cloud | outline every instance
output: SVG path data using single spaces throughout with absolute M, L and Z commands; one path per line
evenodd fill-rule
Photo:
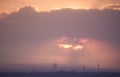
M 48 11 L 56 9 L 67 8 L 71 8 L 78 9 L 76 8 L 85 9 L 94 9 L 94 8 L 98 9 L 102 7 L 103 6 L 110 4 L 120 4 L 120 0 L 89 0 L 91 1 L 85 0 L 49 0 L 51 1 L 47 0 L 42 1 L 44 0 L 33 0 L 35 1 L 31 0 L 0 0 L 0 6 L 1 4 L 0 11 L 1 12 L 6 12 L 10 13 L 16 11 L 16 9 L 21 7 L 22 6 L 29 5 L 36 6 L 34 7 L 38 8 L 39 11 Z M 47 8 L 46 6 L 47 4 Z
M 72 38 L 68 38 L 67 36 L 67 39 L 63 41 L 58 42 L 58 43 L 58 47 L 59 47 L 64 50 L 60 51 L 63 52 L 61 51 L 67 52 L 63 54 L 69 54 L 66 56 L 67 58 L 66 62 L 71 64 L 86 65 L 88 67 L 94 67 L 97 65 L 95 64 L 99 64 L 103 67 L 101 68 L 114 68 L 118 69 L 119 65 L 119 61 L 118 63 L 119 59 L 118 56 L 120 53 L 118 49 L 117 51 L 117 48 L 108 43 L 107 42 L 94 39 L 85 38 L 79 39 L 78 39 L 75 41 L 74 42 Z M 82 49 L 81 49 L 75 50 L 77 49 L 72 49 L 72 47 L 75 48 L 72 46 L 76 46 L 77 45 L 82 46 Z M 63 40 L 61 37 L 59 40 Z M 59 45 L 61 45 L 63 46 L 59 46 Z
M 52 38 L 55 37 L 67 36 L 72 37 L 86 37 L 98 39 L 105 40 L 114 43 L 120 43 L 118 34 L 119 32 L 119 17 L 120 19 L 119 11 L 109 10 L 105 10 L 101 11 L 97 10 L 76 10 L 68 9 L 56 10 L 49 12 L 36 12 L 32 7 L 28 6 L 24 8 L 22 8 L 17 12 L 15 12 L 9 15 L 4 19 L 0 21 L 0 25 L 4 27 L 6 27 L 2 30 L 7 32 L 5 32 L 5 33 L 9 32 L 11 34 L 15 37 L 16 36 L 14 35 L 18 36 L 20 32 L 20 35 L 26 37 L 19 37 L 20 38 L 27 38 L 26 35 L 31 38 L 35 38 L 37 37 L 44 36 L 41 38 L 47 39 L 46 37 Z M 4 32 L 3 33 L 4 37 L 5 36 Z M 21 34 L 25 34 L 23 35 L 21 35 Z M 34 36 L 34 37 L 32 36 L 33 34 Z M 11 38 L 13 38 L 12 36 Z M 18 37 L 16 37 L 17 39 Z
M 8 15 L 7 13 L 4 13 L 0 14 L 0 20 L 4 18 Z
M 92 64 L 94 65 L 99 62 L 96 60 L 100 58 L 97 57 L 98 54 L 105 55 L 102 57 L 101 55 L 100 59 L 100 64 L 101 63 L 106 66 L 105 63 L 108 64 L 104 61 L 108 60 L 111 65 L 113 64 L 113 68 L 117 63 L 118 59 L 116 59 L 115 55 L 119 54 L 119 49 L 115 48 L 114 50 L 114 46 L 119 48 L 120 47 L 120 35 L 119 37 L 120 29 L 120 21 L 119 23 L 120 17 L 120 11 L 116 10 L 109 9 L 105 10 L 80 10 L 66 9 L 56 10 L 49 12 L 36 12 L 32 7 L 28 6 L 23 8 L 22 8 L 17 12 L 12 13 L 0 21 L 0 50 L 0 64 L 29 64 L 34 64 L 54 62 L 55 58 L 59 59 L 61 64 L 62 63 L 71 62 L 72 64 L 72 61 L 77 62 L 81 55 L 81 61 L 83 64 L 88 63 L 92 63 L 88 61 L 96 61 Z M 69 39 L 70 38 L 75 38 L 72 40 L 74 41 L 78 39 L 74 39 L 77 38 L 82 39 L 82 41 L 80 41 L 86 45 L 86 49 L 81 52 L 75 52 L 81 54 L 76 54 L 72 52 L 68 54 L 62 49 L 56 46 L 57 42 L 56 42 L 59 38 L 63 38 L 59 41 L 64 41 Z M 92 41 L 93 38 L 96 41 Z M 78 60 L 75 60 L 76 57 Z M 112 61 L 117 60 L 114 62 Z
M 107 4 L 109 5 L 106 5 L 102 8 L 106 9 L 109 9 L 120 10 L 120 4 Z

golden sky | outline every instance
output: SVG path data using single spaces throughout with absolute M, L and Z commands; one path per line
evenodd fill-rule
M 120 1 L 120 0 L 0 0 L 0 14 L 1 12 L 5 12 L 9 13 L 15 11 L 19 8 L 27 5 L 31 5 L 35 7 L 40 11 L 48 11 L 56 9 L 65 8 L 69 8 L 80 9 L 78 8 L 83 9 L 100 8 L 103 8 L 104 6 L 113 5 L 117 5 L 117 9 L 119 7 Z

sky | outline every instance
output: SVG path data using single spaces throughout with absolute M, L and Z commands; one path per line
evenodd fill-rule
M 48 11 L 56 9 L 64 8 L 68 8 L 81 9 L 95 9 L 93 8 L 101 9 L 106 8 L 110 7 L 108 8 L 120 9 L 120 0 L 0 0 L 0 13 L 4 12 L 9 13 L 10 13 L 17 10 L 21 7 L 28 5 L 34 6 L 38 11 Z
M 15 67 L 18 68 L 21 64 L 25 69 L 24 65 L 42 65 L 52 66 L 53 63 L 56 62 L 58 63 L 60 67 L 63 66 L 75 67 L 77 68 L 82 65 L 84 65 L 89 68 L 96 68 L 96 64 L 100 64 L 101 68 L 104 69 L 115 69 L 120 70 L 120 62 L 119 58 L 120 52 L 120 35 L 119 37 L 120 29 L 120 21 L 119 23 L 120 17 L 119 4 L 119 0 L 106 0 L 102 1 L 96 0 L 92 0 L 89 3 L 85 0 L 68 0 L 70 1 L 64 0 L 60 0 L 53 2 L 52 0 L 50 1 L 46 0 L 42 1 L 35 0 L 33 3 L 33 0 L 1 0 L 0 5 L 1 7 L 0 12 L 2 13 L 0 16 L 0 67 L 0 71 L 6 68 L 6 69 Z M 91 9 L 87 10 L 83 9 L 76 9 L 72 7 L 77 7 L 81 8 L 82 6 L 91 8 L 100 7 L 108 4 L 104 10 L 95 9 Z M 10 14 L 3 13 L 1 12 L 5 12 L 6 11 L 10 12 Z M 55 8 L 65 8 L 63 9 L 59 9 L 55 10 Z M 45 67 L 40 67 L 45 70 Z M 36 10 L 37 7 L 40 11 Z M 84 6 L 83 2 L 86 2 Z M 78 3 L 81 3 L 81 5 L 78 5 Z M 71 6 L 67 8 L 66 7 L 66 6 Z M 51 9 L 53 10 L 48 12 L 48 10 L 52 10 Z M 117 10 L 113 10 L 116 9 L 117 7 Z M 46 3 L 47 7 L 45 5 Z M 27 68 L 31 68 L 31 66 L 30 67 Z

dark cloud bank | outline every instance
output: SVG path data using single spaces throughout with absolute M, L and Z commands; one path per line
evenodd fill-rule
M 67 37 L 80 37 L 78 38 L 85 37 L 90 38 L 103 40 L 116 44 L 120 44 L 120 35 L 119 37 L 120 29 L 120 11 L 114 10 L 101 10 L 103 11 L 95 10 L 78 10 L 68 9 L 56 10 L 49 12 L 37 12 L 31 7 L 27 6 L 27 7 L 22 8 L 17 12 L 15 12 L 9 15 L 5 18 L 1 20 L 0 19 L 0 24 L 1 28 L 0 33 L 1 38 L 0 41 L 4 43 L 5 42 L 13 42 L 15 41 L 16 43 L 20 42 L 20 43 L 28 41 L 33 42 L 38 40 L 42 42 L 45 40 L 66 36 Z

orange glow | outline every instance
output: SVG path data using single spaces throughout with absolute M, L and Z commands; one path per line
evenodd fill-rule
M 60 49 L 61 48 L 68 49 L 74 49 L 72 50 L 77 51 L 83 49 L 85 47 L 82 45 L 77 45 L 65 44 L 59 44 Z
M 31 5 L 39 9 L 36 10 L 43 11 L 49 11 L 57 9 L 65 8 L 80 9 L 95 9 L 93 8 L 99 9 L 103 8 L 103 9 L 107 7 L 107 6 L 106 5 L 110 4 L 114 5 L 116 4 L 120 4 L 120 1 L 119 0 L 115 0 L 113 3 L 113 0 L 106 0 L 102 1 L 94 0 L 87 1 L 89 0 L 1 0 L 0 3 L 1 7 L 0 8 L 0 13 L 5 12 L 10 13 L 16 11 L 16 9 L 21 7 L 22 6 Z M 102 7 L 102 6 L 106 6 L 106 7 Z M 112 8 L 115 9 L 117 8 Z M 118 7 L 117 9 L 119 9 Z
M 57 42 L 59 47 L 62 48 L 67 49 L 71 49 L 75 51 L 76 51 L 80 50 L 84 48 L 84 45 L 80 44 L 81 43 L 85 43 L 89 41 L 89 39 L 85 38 L 80 39 L 80 43 L 79 40 L 76 38 L 71 39 L 73 38 L 63 37 L 57 40 Z
M 58 40 L 56 41 L 59 43 L 64 42 L 69 39 L 67 37 L 63 37 Z
M 82 38 L 81 40 L 80 38 L 80 43 L 84 43 L 83 44 L 88 42 L 90 40 L 87 38 Z
M 72 48 L 75 50 L 79 50 L 83 49 L 83 46 L 81 45 L 77 45 Z
M 68 44 L 60 44 L 59 47 L 67 49 L 72 47 L 72 45 Z
M 82 45 L 78 45 L 66 44 L 59 44 L 60 49 L 61 48 L 68 49 L 72 49 L 76 51 L 79 50 L 83 49 L 85 47 Z

